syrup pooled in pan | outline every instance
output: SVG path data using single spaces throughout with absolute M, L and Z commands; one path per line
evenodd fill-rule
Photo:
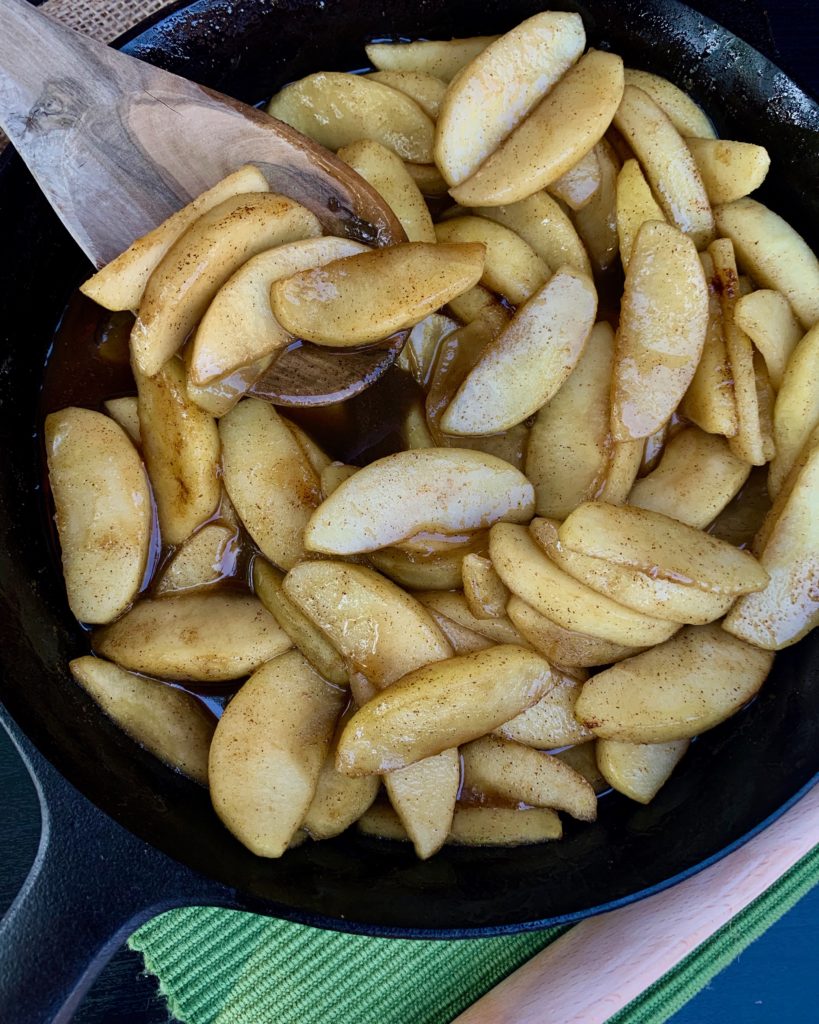
M 74 293 L 57 327 L 44 370 L 38 421 L 41 425 L 49 413 L 74 405 L 103 412 L 106 400 L 137 394 L 130 364 L 128 342 L 134 317 L 128 312 L 110 313 L 79 293 Z M 404 448 L 401 430 L 407 409 L 424 396 L 411 376 L 393 365 L 377 383 L 353 398 L 326 406 L 282 409 L 284 415 L 307 431 L 332 459 L 360 466 Z M 244 530 L 220 507 L 208 521 L 239 530 L 238 545 L 228 545 L 215 581 L 206 586 L 249 591 L 254 547 Z M 194 695 L 210 713 L 219 716 L 227 702 L 244 683 L 244 679 L 221 683 L 169 683 Z M 140 597 L 151 596 L 177 549 L 161 543 L 155 516 L 151 551 Z M 60 572 L 59 544 L 53 519 L 45 458 L 43 453 L 45 516 L 54 556 L 55 571 Z

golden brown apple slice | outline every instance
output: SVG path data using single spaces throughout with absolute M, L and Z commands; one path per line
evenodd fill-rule
M 690 738 L 716 726 L 739 710 L 759 690 L 771 667 L 773 656 L 729 635 L 717 624 L 687 627 L 669 641 L 594 676 L 585 684 L 575 708 L 576 715 L 599 737 L 634 743 L 663 743 Z
M 491 43 L 500 37 L 494 35 L 440 41 L 436 40 L 407 43 L 372 43 L 365 47 L 368 59 L 379 70 L 421 72 L 436 76 L 448 82 Z
M 770 164 L 768 152 L 764 147 L 745 142 L 738 142 L 718 139 L 688 138 L 686 143 L 693 156 L 703 181 L 709 199 L 712 204 L 728 203 L 746 196 L 760 186 L 766 177 Z
M 63 571 L 70 609 L 81 622 L 108 623 L 122 613 L 137 595 L 145 572 L 152 532 L 152 502 L 147 476 L 139 455 L 124 430 L 107 415 L 78 408 L 67 408 L 45 418 L 45 441 L 51 491 L 55 505 L 55 518 L 60 541 Z
M 486 527 L 497 521 L 524 521 L 530 517 L 534 503 L 533 489 L 523 474 L 501 459 L 471 450 L 430 448 L 401 452 L 371 463 L 342 484 L 313 514 L 305 530 L 304 541 L 308 550 L 332 554 L 354 554 L 390 546 L 422 532 L 457 534 Z
M 769 489 L 773 498 L 777 495 L 810 435 L 819 422 L 819 325 L 813 327 L 798 344 L 788 363 L 774 409 L 773 432 L 776 455 L 771 463 L 769 477 Z
M 707 139 L 716 138 L 713 126 L 705 113 L 685 92 L 663 77 L 645 71 L 625 68 L 625 83 L 639 88 L 650 96 L 669 118 L 681 136 Z
M 781 386 L 786 366 L 796 346 L 803 336 L 803 332 L 786 298 L 780 292 L 769 289 L 760 289 L 739 297 L 734 312 L 734 317 L 737 324 L 751 339 L 764 358 L 773 388 L 778 391 Z
M 688 749 L 690 741 L 686 739 L 656 744 L 636 744 L 610 739 L 599 739 L 596 745 L 597 760 L 602 774 L 611 786 L 631 799 L 647 805 L 665 783 Z

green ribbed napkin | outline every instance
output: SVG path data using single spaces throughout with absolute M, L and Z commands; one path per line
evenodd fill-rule
M 557 928 L 514 936 L 462 941 L 389 940 L 334 933 L 246 913 L 209 908 L 189 908 L 167 912 L 139 928 L 128 944 L 145 956 L 146 971 L 156 975 L 172 1015 L 187 1024 L 445 1024 L 565 930 Z M 658 1024 L 666 1020 L 819 881 L 819 845 L 759 897 L 618 1014 L 609 1024 Z

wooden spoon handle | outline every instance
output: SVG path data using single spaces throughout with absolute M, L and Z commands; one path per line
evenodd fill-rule
M 819 842 L 819 786 L 815 787 L 781 818 L 756 837 L 713 866 L 665 892 L 595 918 L 582 921 L 489 992 L 456 1019 L 452 1024 L 603 1024 L 761 894 Z

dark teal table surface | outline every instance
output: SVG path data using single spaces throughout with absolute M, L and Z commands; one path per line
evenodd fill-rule
M 816 1024 L 819 1020 L 819 890 L 818 886 L 674 1017 L 671 1024 Z M 691 3 L 762 50 L 815 95 L 819 95 L 819 8 L 815 0 L 784 0 L 765 6 L 753 0 L 703 0 Z M 4 732 L 0 730 L 0 917 L 12 902 L 36 854 L 39 832 L 39 811 L 36 796 L 23 766 Z M 153 980 L 142 974 L 142 958 L 122 948 L 101 975 L 75 1015 L 76 1024 L 173 1024 Z M 352 1021 L 338 1021 L 331 1024 L 356 1024 Z

